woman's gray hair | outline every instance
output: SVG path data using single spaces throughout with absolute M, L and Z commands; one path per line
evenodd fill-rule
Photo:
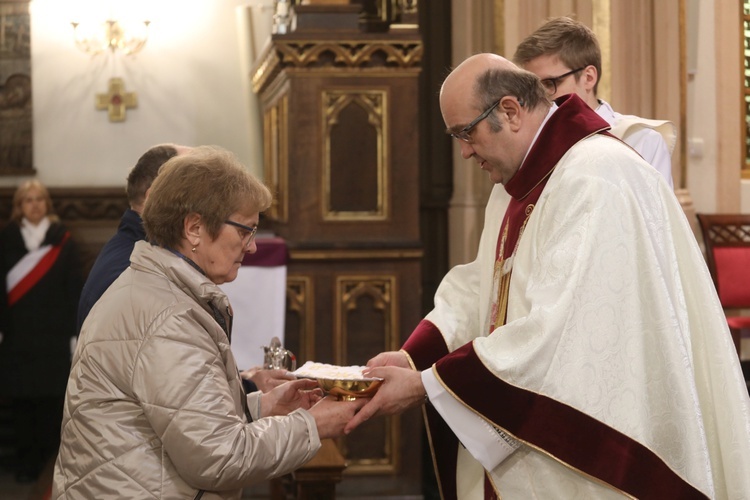
M 549 105 L 546 92 L 539 79 L 535 74 L 519 68 L 515 69 L 491 68 L 478 75 L 474 87 L 474 94 L 480 109 L 487 109 L 505 96 L 514 96 L 528 109 L 534 109 L 540 105 Z M 488 117 L 488 122 L 492 131 L 497 132 L 501 130 L 501 123 L 496 114 L 492 112 Z
M 199 214 L 210 237 L 216 239 L 226 219 L 235 212 L 251 213 L 264 211 L 270 206 L 272 199 L 271 192 L 261 181 L 251 174 L 231 152 L 215 146 L 201 146 L 192 149 L 188 153 L 171 158 L 163 165 L 150 189 L 142 215 L 147 238 L 150 242 L 166 248 L 176 248 L 183 238 L 185 216 L 195 213 Z

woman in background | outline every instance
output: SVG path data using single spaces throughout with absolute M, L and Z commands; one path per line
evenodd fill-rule
M 54 212 L 48 190 L 37 180 L 29 180 L 20 185 L 14 194 L 11 220 L 0 234 L 0 270 L 4 279 L 2 299 L 0 303 L 0 330 L 2 334 L 0 345 L 0 396 L 10 401 L 17 444 L 16 477 L 17 482 L 30 482 L 36 480 L 43 468 L 57 454 L 65 388 L 70 368 L 71 340 L 75 335 L 75 319 L 77 303 L 82 285 L 80 260 L 76 246 Z
M 254 239 L 261 212 L 271 205 L 271 192 L 226 150 L 203 146 L 167 160 L 152 185 L 142 216 L 147 240 L 136 242 L 128 267 L 94 305 L 80 333 L 67 390 L 60 450 L 55 467 L 52 499 L 149 498 L 240 498 L 244 486 L 291 472 L 312 458 L 321 447 L 321 438 L 343 436 L 343 428 L 364 402 L 339 402 L 308 390 L 317 386 L 312 380 L 291 380 L 265 393 L 245 394 L 231 348 L 232 308 L 219 285 L 235 280 L 245 254 L 258 250 Z

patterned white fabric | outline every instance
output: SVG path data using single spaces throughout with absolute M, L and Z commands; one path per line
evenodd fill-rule
M 622 140 L 633 148 L 664 177 L 669 186 L 673 188 L 672 168 L 671 155 L 676 144 L 676 127 L 672 122 L 664 120 L 651 120 L 632 115 L 623 115 L 614 111 L 610 104 L 599 99 L 600 105 L 595 111 L 612 126 L 611 133 Z

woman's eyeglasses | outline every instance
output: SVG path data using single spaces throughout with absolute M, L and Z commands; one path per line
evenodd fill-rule
M 237 228 L 237 231 L 242 240 L 243 248 L 248 246 L 253 239 L 257 231 L 257 226 L 253 227 L 248 226 L 229 220 L 225 220 L 224 223 L 233 226 Z

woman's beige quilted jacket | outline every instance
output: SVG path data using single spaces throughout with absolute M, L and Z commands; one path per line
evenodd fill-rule
M 243 407 L 244 398 L 253 416 L 257 416 L 258 394 L 245 397 L 227 335 L 217 321 L 231 325 L 231 310 L 225 293 L 181 258 L 170 251 L 139 241 L 131 257 L 131 266 L 115 281 L 92 310 L 83 327 L 73 362 L 67 389 L 60 450 L 55 467 L 52 499 L 158 498 L 163 499 L 194 498 L 204 489 L 201 499 L 240 498 L 243 486 L 290 472 L 310 460 L 321 446 L 313 417 L 302 409 L 284 417 L 261 418 L 248 424 Z

